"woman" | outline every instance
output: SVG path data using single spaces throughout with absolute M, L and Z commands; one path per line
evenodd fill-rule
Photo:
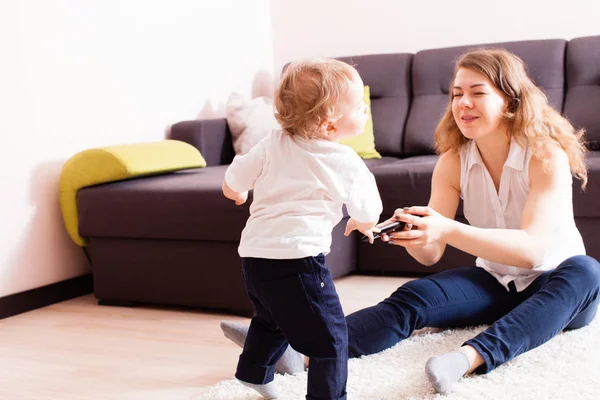
M 466 342 L 455 352 L 431 358 L 425 365 L 426 374 L 436 391 L 446 394 L 462 376 L 473 372 L 487 373 L 503 363 L 546 342 L 563 330 L 579 328 L 591 322 L 597 312 L 600 281 L 600 267 L 597 261 L 585 255 L 583 242 L 574 222 L 572 198 L 572 176 L 578 177 L 584 189 L 587 183 L 587 172 L 584 161 L 583 131 L 576 131 L 568 121 L 548 105 L 546 97 L 527 75 L 521 60 L 508 51 L 492 49 L 467 52 L 457 62 L 450 90 L 449 106 L 435 132 L 436 150 L 441 155 L 433 173 L 431 197 L 427 207 L 410 207 L 397 210 L 392 219 L 407 222 L 405 230 L 382 236 L 383 240 L 405 248 L 416 260 L 425 265 L 432 265 L 441 258 L 447 244 L 477 257 L 476 266 L 458 268 L 408 282 L 379 304 L 347 316 L 350 357 L 372 354 L 390 347 L 424 327 L 459 327 L 488 324 L 489 328 Z M 454 220 L 460 198 L 468 225 Z M 233 336 L 240 326 L 224 324 L 226 335 Z

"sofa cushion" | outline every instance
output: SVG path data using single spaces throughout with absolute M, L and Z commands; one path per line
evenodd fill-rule
M 79 212 L 79 234 L 85 237 L 97 236 L 106 237 L 207 240 L 224 241 L 237 241 L 249 215 L 250 195 L 247 204 L 237 206 L 222 195 L 221 187 L 227 166 L 215 166 L 197 170 L 184 171 L 162 176 L 151 177 L 101 185 L 80 190 L 78 198 Z
M 449 98 L 449 85 L 451 81 L 456 58 L 467 51 L 478 48 L 503 48 L 516 54 L 525 62 L 528 72 L 537 85 L 541 87 L 549 98 L 549 102 L 558 110 L 562 110 L 564 85 L 564 63 L 566 40 L 536 40 L 455 47 L 420 51 L 413 57 L 412 76 L 412 105 L 405 132 L 404 151 L 405 156 L 434 153 L 433 137 L 435 129 L 448 104 Z
M 340 57 L 339 59 L 354 66 L 359 73 L 365 85 L 370 87 L 372 117 L 374 122 L 375 144 L 377 151 L 383 155 L 400 155 L 402 151 L 402 140 L 404 127 L 410 106 L 410 73 L 412 54 L 402 53 L 400 54 L 383 54 L 348 57 Z
M 575 126 L 586 129 L 586 137 L 589 142 L 589 149 L 596 151 L 600 150 L 600 36 L 575 38 L 567 44 L 566 67 L 566 91 L 564 113 Z
M 213 166 L 199 170 L 183 171 L 164 176 L 150 177 L 89 187 L 80 190 L 78 198 L 79 212 L 79 233 L 83 236 L 159 239 L 237 241 L 249 215 L 249 205 L 252 199 L 251 192 L 247 203 L 239 207 L 222 195 L 221 186 L 227 166 Z M 438 157 L 429 155 L 401 160 L 394 157 L 365 160 L 376 179 L 384 207 L 382 218 L 390 217 L 397 207 L 428 204 L 432 172 Z
M 229 96 L 226 106 L 226 111 L 227 123 L 231 132 L 233 145 L 236 155 L 245 155 L 255 145 L 271 132 L 276 129 L 280 129 L 280 126 L 275 117 L 274 111 L 273 100 L 264 96 L 251 99 L 247 99 L 239 93 L 235 92 Z

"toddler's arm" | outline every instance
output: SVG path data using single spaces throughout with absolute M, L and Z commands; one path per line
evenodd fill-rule
M 225 197 L 231 200 L 235 201 L 236 206 L 237 205 L 241 205 L 245 203 L 247 199 L 248 195 L 248 191 L 241 192 L 237 192 L 232 189 L 228 186 L 226 181 L 224 179 L 222 186 L 222 190 Z
M 382 211 L 382 203 L 374 176 L 368 169 L 361 159 L 358 164 L 357 172 L 352 175 L 352 188 L 346 205 L 350 218 L 346 226 L 345 236 L 349 235 L 353 230 L 357 230 L 367 236 L 371 245 L 374 241 L 374 232 L 380 232 L 376 226 Z
M 252 148 L 247 154 L 236 156 L 226 171 L 222 186 L 222 190 L 225 197 L 234 201 L 236 205 L 241 205 L 245 203 L 248 197 L 248 190 L 253 189 L 256 181 L 263 171 L 263 166 L 266 156 L 266 147 L 269 142 L 267 137 Z

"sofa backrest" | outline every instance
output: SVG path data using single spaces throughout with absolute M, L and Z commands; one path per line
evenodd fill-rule
M 547 95 L 551 105 L 565 114 L 575 126 L 586 129 L 590 150 L 600 151 L 600 36 L 575 38 L 569 42 L 565 40 L 536 40 L 464 46 L 420 51 L 414 55 L 407 53 L 367 55 L 338 58 L 355 66 L 366 84 L 371 87 L 371 104 L 374 126 L 376 149 L 384 156 L 408 157 L 418 155 L 434 154 L 433 137 L 434 131 L 448 104 L 449 86 L 456 59 L 466 51 L 477 48 L 505 48 L 522 58 L 532 79 Z M 183 140 L 196 146 L 204 154 L 209 166 L 229 163 L 234 155 L 229 131 L 225 119 L 187 121 L 174 125 L 172 131 L 173 139 Z
M 403 132 L 409 110 L 411 93 L 410 84 L 410 73 L 412 54 L 405 53 L 397 54 L 384 54 L 347 57 L 340 57 L 339 59 L 354 66 L 361 76 L 365 85 L 370 86 L 371 100 L 371 107 L 374 124 L 376 149 L 383 155 L 401 156 L 402 150 Z
M 449 85 L 452 78 L 455 62 L 460 55 L 470 50 L 478 48 L 503 48 L 514 53 L 524 60 L 529 74 L 537 85 L 541 87 L 548 97 L 551 104 L 558 110 L 562 110 L 564 89 L 564 61 L 566 44 L 566 40 L 535 40 L 526 41 L 486 44 L 419 51 L 413 58 L 412 73 L 412 101 L 404 136 L 404 157 L 409 156 L 434 153 L 433 140 L 434 131 L 448 104 L 449 96 Z
M 564 109 L 564 115 L 577 127 L 586 129 L 586 138 L 589 143 L 589 150 L 600 151 L 600 36 L 576 38 L 570 41 L 567 47 L 566 64 L 566 91 Z

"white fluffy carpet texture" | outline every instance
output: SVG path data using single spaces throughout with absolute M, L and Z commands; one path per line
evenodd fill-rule
M 349 360 L 349 373 L 347 389 L 349 400 L 418 400 L 433 399 L 456 400 L 504 399 L 517 400 L 547 400 L 554 399 L 575 400 L 600 399 L 600 318 L 596 318 L 589 326 L 560 334 L 549 342 L 503 365 L 486 375 L 471 375 L 460 380 L 454 387 L 452 393 L 444 396 L 436 394 L 426 378 L 424 371 L 425 362 L 429 357 L 456 350 L 465 341 L 479 333 L 484 327 L 440 331 L 428 330 L 421 331 L 390 349 L 377 354 Z M 220 382 L 193 400 L 259 400 L 263 398 L 233 379 Z M 275 381 L 281 395 L 280 400 L 305 400 L 307 373 L 292 375 L 276 375 Z M 236 368 L 232 365 L 232 375 Z

